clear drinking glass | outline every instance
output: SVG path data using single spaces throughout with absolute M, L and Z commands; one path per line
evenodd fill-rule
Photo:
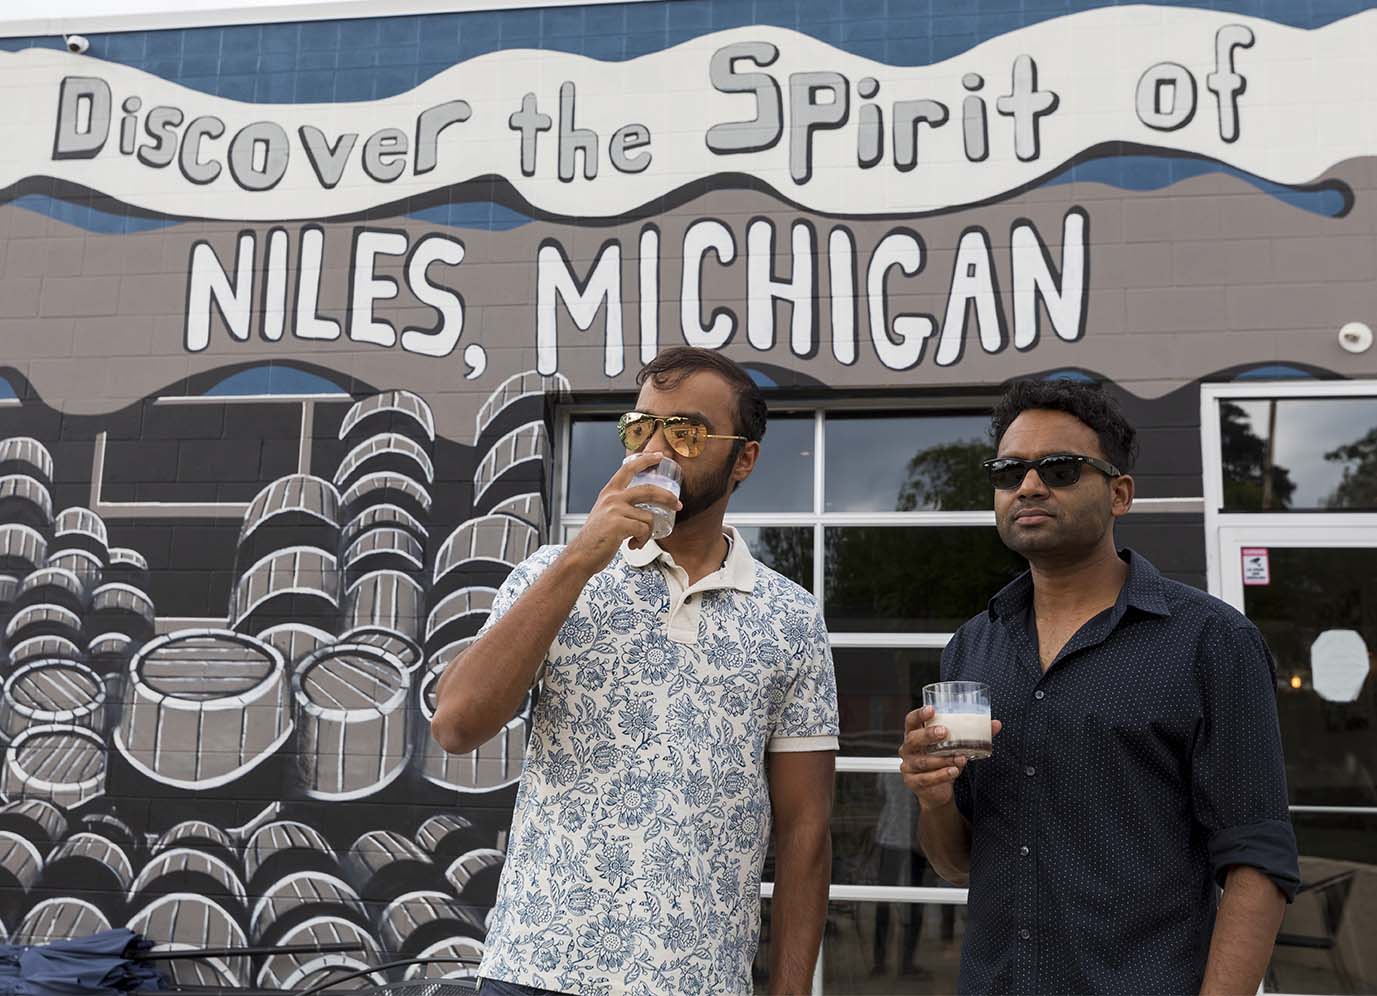
M 681 471 L 677 463 L 668 457 L 661 459 L 660 463 L 635 475 L 630 482 L 630 486 L 653 485 L 670 493 L 675 501 L 679 498 L 681 487 Z M 653 522 L 651 538 L 658 540 L 671 534 L 675 523 L 676 513 L 672 504 L 660 504 L 648 502 L 639 502 L 636 507 L 652 512 Z
M 949 681 L 926 685 L 923 689 L 923 704 L 933 706 L 936 714 L 924 726 L 942 725 L 948 729 L 947 739 L 929 747 L 928 753 L 937 756 L 964 756 L 971 760 L 987 758 L 992 755 L 992 729 L 989 685 L 977 682 Z

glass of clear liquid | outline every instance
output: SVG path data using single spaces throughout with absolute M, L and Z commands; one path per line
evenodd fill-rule
M 680 468 L 676 462 L 666 457 L 661 459 L 660 463 L 635 475 L 630 482 L 630 486 L 652 485 L 661 488 L 673 497 L 670 503 L 662 504 L 647 502 L 637 503 L 636 507 L 649 511 L 653 517 L 651 539 L 658 540 L 670 535 L 674 527 L 676 516 L 672 501 L 677 501 L 680 494 L 682 477 Z
M 926 685 L 923 689 L 923 704 L 934 706 L 935 714 L 924 726 L 945 726 L 948 732 L 945 741 L 928 746 L 929 755 L 949 757 L 964 756 L 971 760 L 989 758 L 992 754 L 992 728 L 989 686 L 981 682 L 950 681 Z

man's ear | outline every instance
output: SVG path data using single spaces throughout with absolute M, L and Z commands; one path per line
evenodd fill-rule
M 1116 518 L 1123 516 L 1131 509 L 1135 492 L 1135 482 L 1131 475 L 1124 475 L 1110 481 L 1111 501 L 1111 514 Z
M 739 483 L 745 481 L 753 471 L 760 454 L 760 443 L 756 441 L 749 441 L 744 444 L 737 456 L 732 471 L 732 479 Z

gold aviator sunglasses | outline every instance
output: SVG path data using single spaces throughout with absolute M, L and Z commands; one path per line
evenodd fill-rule
M 617 431 L 622 444 L 628 452 L 636 452 L 642 449 L 655 434 L 657 427 L 663 426 L 665 438 L 674 451 L 682 456 L 691 458 L 700 455 L 708 439 L 746 440 L 746 436 L 709 433 L 705 424 L 698 420 L 687 416 L 660 417 L 634 411 L 623 414 L 618 420 Z

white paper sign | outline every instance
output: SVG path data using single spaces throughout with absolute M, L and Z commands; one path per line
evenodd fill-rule
M 1322 632 L 1313 643 L 1311 649 L 1312 684 L 1316 692 L 1329 702 L 1353 702 L 1357 697 L 1370 670 L 1370 660 L 1367 646 L 1361 634 L 1355 631 L 1334 629 Z

